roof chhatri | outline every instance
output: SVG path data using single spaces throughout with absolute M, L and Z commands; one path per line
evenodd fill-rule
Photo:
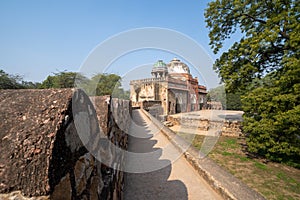
M 166 67 L 166 64 L 162 61 L 164 60 L 159 60 L 152 66 L 156 68 L 157 67 Z

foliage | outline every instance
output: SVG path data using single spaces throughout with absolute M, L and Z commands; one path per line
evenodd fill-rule
M 37 82 L 27 81 L 22 81 L 22 83 L 21 83 L 24 88 L 29 89 L 35 89 L 40 88 L 41 84 L 42 83 Z
M 8 74 L 2 70 L 0 70 L 0 89 L 17 89 L 22 88 L 22 85 L 17 81 L 19 81 L 17 76 L 13 76 Z
M 71 88 L 75 87 L 75 79 L 77 84 L 79 79 L 82 82 L 88 82 L 88 79 L 79 73 L 75 72 L 57 72 L 59 73 L 54 73 L 54 75 L 50 76 L 47 77 L 46 80 L 43 81 L 40 87 L 41 88 L 43 89 L 48 88 Z
M 6 73 L 5 71 L 1 70 L 0 71 L 0 89 L 34 89 L 38 87 L 39 87 L 39 83 L 35 83 L 26 81 L 23 81 L 22 77 L 18 75 L 11 75 Z
M 300 76 L 294 76 L 294 79 L 298 78 L 291 87 L 286 87 L 285 80 L 288 79 L 293 79 L 291 75 L 284 74 L 279 77 L 279 80 L 274 80 L 272 85 L 269 81 L 247 93 L 242 99 L 245 113 L 244 118 L 244 132 L 249 133 L 248 138 L 248 142 L 249 150 L 260 155 L 263 155 L 272 160 L 288 163 L 297 167 L 300 167 L 300 149 L 299 145 L 300 141 L 300 107 L 299 103 L 300 99 L 300 83 Z M 268 75 L 265 79 L 269 79 Z
M 208 100 L 211 101 L 217 101 L 222 103 L 222 105 L 223 109 L 232 110 L 241 110 L 242 108 L 240 94 L 238 93 L 226 93 L 224 85 L 211 89 L 208 93 Z
M 0 70 L 0 89 L 34 89 L 41 88 L 39 89 L 56 88 L 69 88 L 78 87 L 84 89 L 88 95 L 98 95 L 96 96 L 105 95 L 111 95 L 115 98 L 130 99 L 130 92 L 124 90 L 121 86 L 121 77 L 117 75 L 113 74 L 96 74 L 90 79 L 77 72 L 65 72 L 67 71 L 55 73 L 53 75 L 49 75 L 42 83 L 36 83 L 28 81 L 24 81 L 21 76 L 16 76 L 7 74 L 2 70 Z
M 215 88 L 209 90 L 207 99 L 209 100 L 207 101 L 217 101 L 222 103 L 222 106 L 225 110 L 226 106 L 226 95 L 225 90 L 223 85 L 221 86 L 219 86 Z
M 226 98 L 226 105 L 228 110 L 242 110 L 241 94 L 239 93 L 227 93 Z
M 95 74 L 90 80 L 88 84 L 84 87 L 86 91 L 89 95 L 94 95 L 98 96 L 105 95 L 112 95 L 113 98 L 116 98 L 129 99 L 129 91 L 124 91 L 124 90 L 121 86 L 121 77 L 115 74 Z
M 121 77 L 117 75 L 113 74 L 97 74 L 91 78 L 92 85 L 96 85 L 95 90 L 96 88 L 96 95 L 111 95 L 115 89 L 119 89 L 120 85 L 121 87 L 120 79 L 121 81 Z
M 210 30 L 209 36 L 211 46 L 216 54 L 222 47 L 224 40 L 228 38 L 239 28 L 243 36 L 239 42 L 234 43 L 230 49 L 222 54 L 220 58 L 216 60 L 214 68 L 219 74 L 226 86 L 226 90 L 230 92 L 235 91 L 243 93 L 242 103 L 245 112 L 244 119 L 244 130 L 248 135 L 247 144 L 250 152 L 256 153 L 276 161 L 289 163 L 299 167 L 300 165 L 300 107 L 300 63 L 299 59 L 300 55 L 300 27 L 299 18 L 300 4 L 299 0 L 274 0 L 264 1 L 244 0 L 240 1 L 232 0 L 215 0 L 210 3 L 205 14 L 207 25 Z

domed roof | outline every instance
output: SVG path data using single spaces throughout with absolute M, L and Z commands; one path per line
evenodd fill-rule
M 166 67 L 166 64 L 162 61 L 164 60 L 158 60 L 153 66 L 153 68 L 162 67 Z
M 169 74 L 170 73 L 185 73 L 190 74 L 190 70 L 188 66 L 184 63 L 179 60 L 180 59 L 175 58 L 171 60 L 169 64 L 167 64 Z
M 152 72 L 166 72 L 168 71 L 167 66 L 163 61 L 164 60 L 159 60 L 153 65 Z

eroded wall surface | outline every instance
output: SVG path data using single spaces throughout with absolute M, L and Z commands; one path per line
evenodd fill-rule
M 0 117 L 2 121 L 0 125 L 0 199 L 122 199 L 123 177 L 122 167 L 123 163 L 122 155 L 112 153 L 116 147 L 127 149 L 127 137 L 126 130 L 130 116 L 131 109 L 129 101 L 117 100 L 112 100 L 108 97 L 99 97 L 93 104 L 83 91 L 72 89 L 48 89 L 46 90 L 2 90 L 0 97 Z M 109 163 L 104 163 L 100 160 L 105 160 Z

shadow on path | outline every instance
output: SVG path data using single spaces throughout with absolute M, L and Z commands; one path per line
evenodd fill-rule
M 171 161 L 166 159 L 160 160 L 161 152 L 164 150 L 160 148 L 154 148 L 154 146 L 158 141 L 152 138 L 158 130 L 153 130 L 153 127 L 149 127 L 147 123 L 143 118 L 139 110 L 133 110 L 133 125 L 131 126 L 129 140 L 129 147 L 128 151 L 138 153 L 145 153 L 156 152 L 153 154 L 144 154 L 150 158 L 145 158 L 146 162 L 147 161 L 146 165 L 152 165 L 162 166 L 157 170 L 144 173 L 126 173 L 125 177 L 124 200 L 137 200 L 141 199 L 154 200 L 166 199 L 179 200 L 187 200 L 188 198 L 187 188 L 182 181 L 176 180 L 168 181 L 172 168 Z M 142 163 L 138 163 L 133 159 L 128 156 L 125 160 L 125 165 L 130 166 L 134 163 L 136 165 L 148 168 Z M 131 132 L 135 132 L 132 135 Z

